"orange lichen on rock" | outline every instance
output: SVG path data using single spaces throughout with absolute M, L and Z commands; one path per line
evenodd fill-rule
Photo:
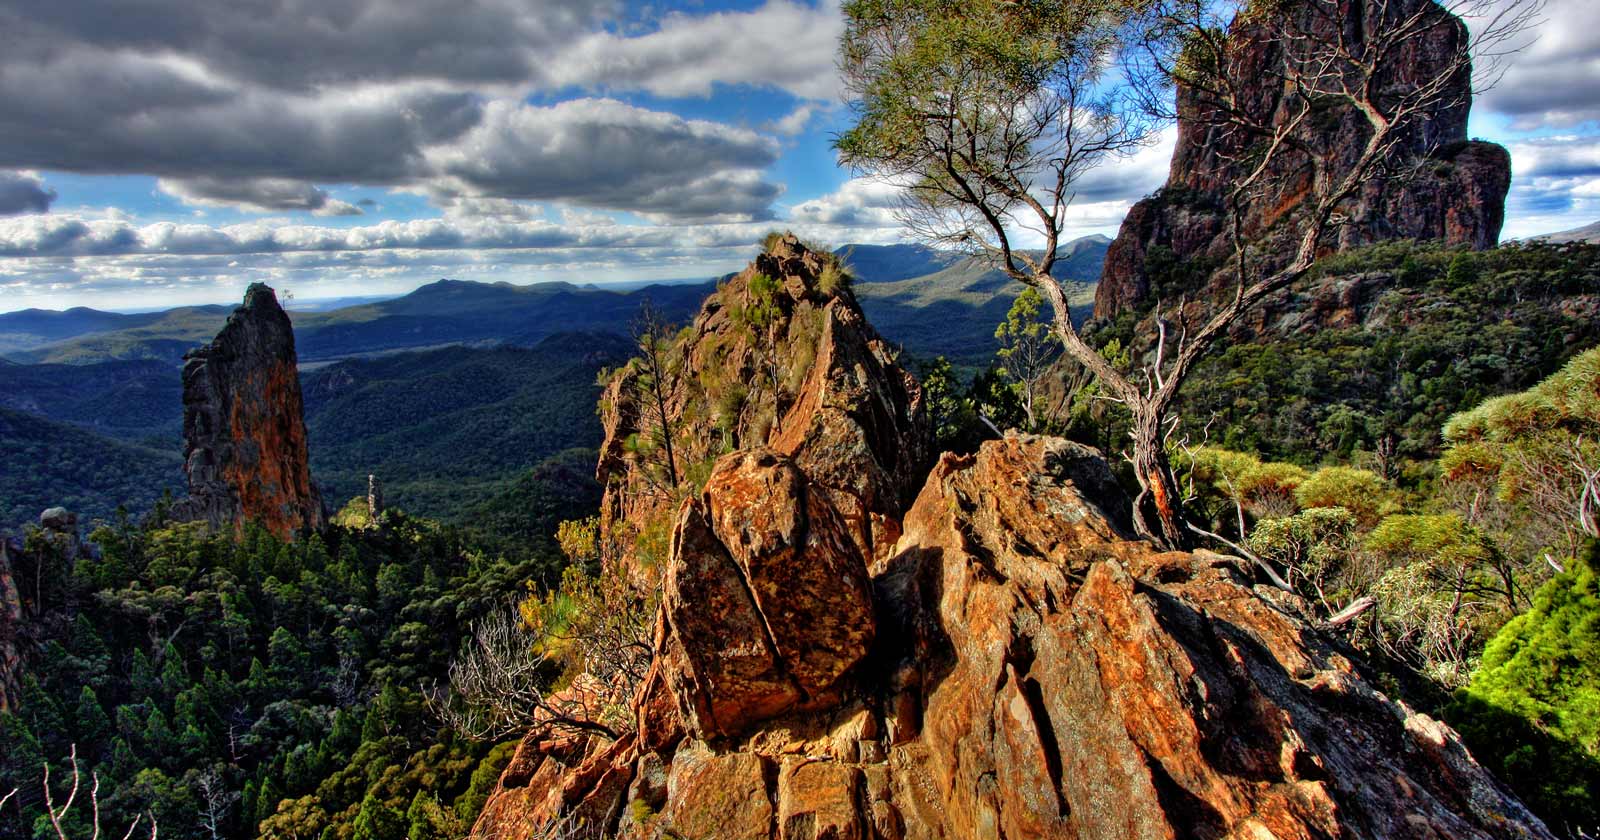
M 1378 693 L 1351 659 L 1312 625 L 1297 598 L 1256 583 L 1248 563 L 1209 552 L 1162 552 L 1130 536 L 1127 501 L 1098 452 L 1060 439 L 1012 436 L 985 443 L 976 455 L 942 457 L 899 523 L 904 533 L 868 577 L 868 560 L 847 536 L 833 500 L 795 460 L 764 446 L 720 458 L 703 492 L 685 500 L 675 522 L 653 668 L 634 700 L 636 727 L 619 739 L 530 733 L 474 831 L 488 837 L 571 829 L 624 838 L 1179 838 L 1551 838 L 1544 826 L 1470 757 L 1450 728 Z
M 289 538 L 304 530 L 321 527 L 326 521 L 321 499 L 310 474 L 306 433 L 292 326 L 270 287 L 255 283 L 212 343 L 188 353 L 183 373 L 185 413 L 185 469 L 189 483 L 189 497 L 174 505 L 175 518 L 206 521 L 215 530 L 236 530 L 253 521 L 280 537 Z

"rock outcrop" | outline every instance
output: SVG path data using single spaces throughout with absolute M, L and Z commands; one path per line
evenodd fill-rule
M 1163 553 L 1130 535 L 1127 500 L 1098 452 L 1060 439 L 1014 436 L 986 443 L 975 456 L 944 455 L 903 507 L 897 492 L 864 493 L 869 478 L 896 492 L 905 477 L 883 447 L 894 441 L 914 452 L 926 427 L 906 412 L 875 419 L 862 406 L 901 407 L 917 390 L 886 358 L 869 354 L 850 367 L 817 364 L 803 390 L 781 401 L 778 432 L 741 434 L 743 446 L 716 457 L 705 478 L 643 504 L 644 468 L 620 447 L 603 456 L 601 475 L 613 478 L 602 543 L 640 534 L 628 511 L 654 515 L 671 504 L 670 537 L 656 573 L 627 575 L 662 590 L 651 664 L 628 704 L 634 724 L 614 739 L 548 724 L 525 736 L 478 821 L 475 837 L 799 838 L 1550 838 L 1546 828 L 1469 756 L 1453 730 L 1381 694 L 1339 644 L 1316 629 L 1299 599 L 1256 583 L 1248 563 L 1213 553 Z M 727 359 L 709 350 L 725 301 L 710 303 L 687 338 L 689 365 Z M 864 325 L 830 330 L 842 345 L 817 351 L 818 360 L 871 348 Z M 684 401 L 680 436 L 690 442 L 746 420 L 696 419 Z M 824 305 L 834 325 L 849 323 L 849 299 L 837 296 Z M 607 428 L 623 429 L 614 386 Z M 645 562 L 647 551 L 636 550 L 611 562 Z
M 1374 178 L 1340 209 L 1348 221 L 1331 230 L 1323 243 L 1330 252 L 1388 239 L 1440 240 L 1449 245 L 1483 249 L 1497 245 L 1510 178 L 1510 155 L 1496 144 L 1467 139 L 1471 91 L 1470 73 L 1455 73 L 1431 114 L 1408 129 L 1390 161 L 1393 174 Z M 1173 265 L 1214 269 L 1232 253 L 1225 196 L 1250 165 L 1250 135 L 1224 129 L 1217 104 L 1193 89 L 1181 86 L 1177 93 L 1178 137 L 1166 187 L 1132 207 L 1108 252 L 1096 295 L 1094 316 L 1103 320 L 1161 297 L 1170 301 L 1193 289 L 1152 288 L 1173 281 L 1162 276 Z M 1290 31 L 1312 33 L 1307 42 L 1332 43 L 1336 26 L 1352 44 L 1362 44 L 1366 34 L 1421 12 L 1434 18 L 1388 65 L 1382 81 L 1391 90 L 1409 90 L 1446 74 L 1468 42 L 1464 24 L 1432 0 L 1329 0 L 1240 15 L 1228 36 L 1233 52 L 1228 76 L 1243 90 L 1251 121 L 1282 126 L 1286 118 L 1286 85 L 1278 84 L 1286 58 L 1284 41 L 1267 35 L 1271 15 L 1298 15 Z M 1264 243 L 1264 254 L 1290 254 L 1311 186 L 1307 154 L 1326 162 L 1333 178 L 1350 171 L 1370 130 L 1351 106 L 1331 105 L 1290 134 L 1302 150 L 1279 153 L 1263 177 L 1263 188 L 1243 206 L 1242 232 L 1247 240 Z
M 601 526 L 619 542 L 624 561 L 641 575 L 658 579 L 667 546 L 662 538 L 678 513 L 679 488 L 666 486 L 638 450 L 637 440 L 657 433 L 664 415 L 682 485 L 704 480 L 715 457 L 737 449 L 764 445 L 789 458 L 829 497 L 863 555 L 880 557 L 898 536 L 898 521 L 932 463 L 931 435 L 919 385 L 895 360 L 895 353 L 867 322 L 831 254 L 809 250 L 794 236 L 780 237 L 746 269 L 722 284 L 668 351 L 660 407 L 652 405 L 654 390 L 638 388 L 645 371 L 635 362 L 612 378 L 602 397 L 603 441 L 597 475 L 605 490 Z
M 292 326 L 271 288 L 260 283 L 249 286 L 242 305 L 234 311 L 212 343 L 187 353 L 183 370 L 185 459 L 190 495 L 173 507 L 175 519 L 204 521 L 217 530 L 235 530 L 252 521 L 283 538 L 326 524 L 321 498 L 310 474 L 302 400 Z

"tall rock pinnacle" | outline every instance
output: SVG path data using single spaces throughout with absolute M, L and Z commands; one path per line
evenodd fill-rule
M 1510 155 L 1497 144 L 1468 140 L 1471 74 L 1457 71 L 1427 117 L 1411 126 L 1389 162 L 1391 170 L 1412 173 L 1411 177 L 1377 176 L 1340 208 L 1348 222 L 1330 230 L 1322 245 L 1335 251 L 1391 239 L 1440 240 L 1452 247 L 1493 248 L 1498 242 L 1510 180 Z M 1210 271 L 1232 254 L 1227 190 L 1249 170 L 1253 137 L 1224 127 L 1221 106 L 1194 89 L 1180 86 L 1177 95 L 1178 137 L 1166 186 L 1133 206 L 1108 251 L 1096 296 L 1094 317 L 1109 318 L 1152 299 L 1172 299 L 1192 289 L 1165 289 L 1158 264 Z M 1433 0 L 1338 0 L 1332 3 L 1289 4 L 1258 15 L 1240 15 L 1228 35 L 1237 52 L 1228 72 L 1251 109 L 1249 120 L 1265 125 L 1283 125 L 1290 110 L 1281 69 L 1289 58 L 1264 15 L 1300 15 L 1290 30 L 1326 35 L 1319 42 L 1356 39 L 1393 18 L 1434 18 L 1391 63 L 1384 80 L 1391 90 L 1410 90 L 1443 77 L 1467 46 L 1467 27 Z M 1330 105 L 1317 117 L 1290 132 L 1296 150 L 1277 155 L 1265 174 L 1264 187 L 1246 201 L 1241 220 L 1244 238 L 1263 244 L 1262 254 L 1290 254 L 1310 187 L 1308 154 L 1329 163 L 1333 177 L 1350 172 L 1370 131 L 1352 105 Z
M 259 283 L 249 286 L 242 305 L 234 311 L 213 342 L 188 353 L 183 371 L 185 459 L 190 495 L 173 508 L 178 519 L 207 521 L 213 529 L 236 529 L 253 520 L 280 537 L 289 538 L 302 529 L 321 527 L 326 521 L 321 499 L 311 478 L 292 324 L 270 287 Z

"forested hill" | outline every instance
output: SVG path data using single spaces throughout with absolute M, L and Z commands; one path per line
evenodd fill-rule
M 378 475 L 394 503 L 416 513 L 457 521 L 471 520 L 470 510 L 513 490 L 535 466 L 568 449 L 593 450 L 602 436 L 593 408 L 598 392 L 595 374 L 628 358 L 629 341 L 611 333 L 571 333 L 551 336 L 530 347 L 451 347 L 340 362 L 305 372 L 302 377 L 313 473 L 333 506 L 365 492 L 368 474 Z M 47 507 L 66 505 L 87 519 L 109 519 L 120 504 L 140 516 L 166 491 L 182 490 L 180 424 L 183 410 L 176 371 L 156 361 L 72 366 L 0 366 L 0 384 L 18 409 L 0 407 L 0 461 L 34 467 L 0 473 L 0 532 L 31 522 Z

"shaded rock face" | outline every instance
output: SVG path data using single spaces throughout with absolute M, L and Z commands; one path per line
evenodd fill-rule
M 628 837 L 839 838 L 1479 838 L 1551 838 L 1547 829 L 1467 754 L 1453 730 L 1376 692 L 1353 661 L 1308 623 L 1294 597 L 1254 586 L 1243 563 L 1214 553 L 1161 553 L 1133 539 L 1115 514 L 1127 508 L 1096 452 L 1058 439 L 1008 436 L 967 457 L 944 456 L 903 518 L 902 534 L 863 590 L 866 563 L 837 532 L 837 514 L 792 460 L 765 448 L 723 457 L 701 496 L 685 502 L 676 521 L 654 669 L 634 700 L 637 729 L 615 741 L 537 730 L 526 737 L 474 830 L 485 836 L 525 836 L 557 823 Z
M 13 711 L 20 698 L 21 654 L 19 639 L 23 625 L 23 613 L 21 595 L 16 582 L 12 557 L 20 552 L 20 545 L 0 535 L 0 712 Z
M 848 287 L 824 289 L 820 278 L 833 255 L 811 251 L 793 236 L 780 239 L 708 298 L 671 353 L 671 375 L 662 390 L 682 486 L 701 479 L 717 457 L 732 450 L 764 446 L 790 458 L 832 504 L 863 555 L 880 559 L 895 542 L 899 518 L 915 495 L 932 462 L 931 434 L 921 391 L 914 378 L 896 363 L 894 350 L 869 326 Z M 605 436 L 596 475 L 605 488 L 601 510 L 602 528 L 621 548 L 621 561 L 646 585 L 659 584 L 666 542 L 654 540 L 656 556 L 641 557 L 640 543 L 651 546 L 650 534 L 671 529 L 684 488 L 664 488 L 629 450 L 629 440 L 653 429 L 654 413 L 640 402 L 636 386 L 642 371 L 631 365 L 614 377 L 603 392 L 601 413 Z M 775 313 L 764 326 L 752 326 L 743 313 L 765 306 Z M 759 276 L 775 281 L 766 295 L 751 284 Z
M 1322 244 L 1331 252 L 1390 239 L 1440 240 L 1451 246 L 1485 249 L 1497 245 L 1510 178 L 1510 155 L 1497 144 L 1468 140 L 1467 127 L 1471 98 L 1471 74 L 1459 73 L 1432 113 L 1409 128 L 1390 163 L 1396 171 L 1416 170 L 1414 177 L 1375 177 L 1341 208 L 1350 223 L 1332 228 Z M 1096 297 L 1094 316 L 1105 319 L 1159 297 L 1171 300 L 1186 290 L 1153 288 L 1151 256 L 1159 248 L 1165 261 L 1216 266 L 1231 253 L 1226 189 L 1242 177 L 1250 139 L 1245 133 L 1223 129 L 1219 106 L 1195 90 L 1180 86 L 1177 96 L 1178 138 L 1167 184 L 1159 193 L 1134 204 L 1108 251 Z M 1264 242 L 1264 253 L 1290 254 L 1311 188 L 1307 154 L 1329 163 L 1333 178 L 1349 172 L 1370 132 L 1359 114 L 1347 107 L 1331 107 L 1291 133 L 1304 150 L 1280 154 L 1265 175 L 1264 188 L 1245 205 L 1241 229 L 1246 239 Z M 1289 5 L 1275 14 L 1300 15 L 1291 31 L 1312 33 L 1318 42 L 1331 43 L 1337 26 L 1351 43 L 1361 44 L 1364 32 L 1381 29 L 1423 10 L 1435 19 L 1391 63 L 1382 81 L 1391 90 L 1406 91 L 1440 75 L 1466 47 L 1465 25 L 1432 0 L 1321 0 Z M 1283 42 L 1268 35 L 1263 18 L 1242 16 L 1229 33 L 1234 49 L 1229 74 L 1244 91 L 1249 119 L 1268 125 L 1284 125 L 1290 107 L 1282 85 L 1271 84 L 1287 61 Z
M 188 353 L 183 371 L 185 460 L 190 495 L 173 507 L 175 519 L 206 521 L 213 529 L 238 529 L 251 520 L 283 538 L 326 524 L 322 501 L 310 475 L 303 409 L 292 326 L 270 287 L 254 283 L 213 342 Z

